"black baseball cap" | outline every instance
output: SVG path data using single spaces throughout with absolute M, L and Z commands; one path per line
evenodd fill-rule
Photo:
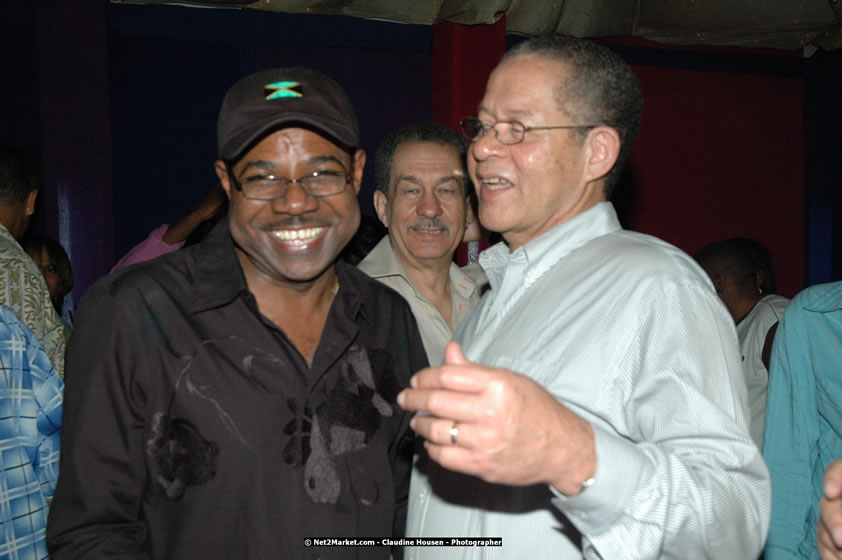
M 359 132 L 357 118 L 344 89 L 328 76 L 314 69 L 295 67 L 262 71 L 242 79 L 229 89 L 223 101 L 217 124 L 218 144 L 218 157 L 224 161 L 236 160 L 251 146 L 269 133 L 280 128 L 298 125 L 321 134 L 343 148 L 349 151 L 359 146 Z

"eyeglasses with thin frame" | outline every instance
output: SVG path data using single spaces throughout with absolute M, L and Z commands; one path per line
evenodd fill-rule
M 290 183 L 297 183 L 309 196 L 321 198 L 343 193 L 353 176 L 343 168 L 343 172 L 326 170 L 316 171 L 296 179 L 290 179 L 271 174 L 259 172 L 246 177 L 241 181 L 237 179 L 230 164 L 226 164 L 228 174 L 233 187 L 242 192 L 244 197 L 253 200 L 269 201 L 284 197 Z
M 497 140 L 503 144 L 508 145 L 517 144 L 523 141 L 527 131 L 536 130 L 567 129 L 591 129 L 600 125 L 571 125 L 549 126 L 527 126 L 517 121 L 498 121 L 492 125 L 483 123 L 478 117 L 464 117 L 460 122 L 463 134 L 468 141 L 473 142 L 487 134 L 492 129 Z

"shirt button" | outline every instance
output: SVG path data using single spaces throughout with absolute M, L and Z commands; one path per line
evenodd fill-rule
M 311 477 L 308 481 L 308 484 L 311 489 L 315 489 L 316 487 L 316 483 L 315 479 Z
M 578 509 L 574 509 L 569 512 L 576 517 L 582 517 L 582 518 L 586 517 L 586 515 L 582 510 Z
M 421 491 L 418 496 L 419 498 L 419 499 L 423 500 L 426 496 L 426 492 L 425 491 Z

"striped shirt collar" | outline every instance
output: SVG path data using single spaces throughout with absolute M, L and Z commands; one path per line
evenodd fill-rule
M 511 263 L 524 260 L 526 264 L 526 282 L 527 286 L 536 280 L 559 261 L 570 253 L 593 239 L 621 229 L 614 207 L 610 202 L 601 202 L 591 208 L 560 224 L 515 250 L 510 252 L 507 245 L 501 242 L 480 254 L 480 263 L 487 275 L 492 288 L 496 289 L 502 279 L 506 267 Z

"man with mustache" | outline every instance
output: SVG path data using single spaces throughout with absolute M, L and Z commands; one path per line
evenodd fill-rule
M 401 297 L 337 258 L 358 227 L 360 214 L 357 198 L 365 162 L 355 114 L 342 87 L 322 73 L 306 68 L 283 68 L 253 74 L 231 87 L 219 114 L 217 174 L 229 201 L 229 213 L 201 243 L 106 276 L 88 291 L 80 307 L 68 357 L 69 369 L 61 473 L 49 520 L 48 537 L 54 559 L 67 558 L 390 558 L 390 547 L 320 546 L 309 538 L 402 537 L 413 439 L 407 417 L 394 400 L 413 372 L 427 363 L 410 309 Z
M 480 290 L 476 281 L 453 262 L 453 256 L 466 231 L 467 207 L 465 155 L 466 145 L 457 133 L 443 125 L 432 123 L 422 123 L 403 128 L 389 135 L 379 148 L 375 158 L 376 190 L 374 200 L 377 216 L 390 231 L 357 267 L 397 291 L 408 301 L 418 324 L 430 364 L 437 365 L 443 363 L 445 345 L 450 341 L 453 331 L 480 299 Z

